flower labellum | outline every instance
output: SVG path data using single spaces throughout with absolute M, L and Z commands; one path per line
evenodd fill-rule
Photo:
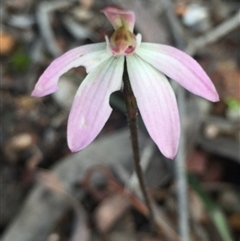
M 165 156 L 172 159 L 176 154 L 178 146 L 180 134 L 180 124 L 177 103 L 175 95 L 166 76 L 176 81 L 185 88 L 191 92 L 206 99 L 214 102 L 219 100 L 216 90 L 210 79 L 201 67 L 194 59 L 183 52 L 173 47 L 165 45 L 149 43 L 141 43 L 141 34 L 135 35 L 133 32 L 135 21 L 135 16 L 133 12 L 120 9 L 113 7 L 106 7 L 103 12 L 111 23 L 115 31 L 109 39 L 106 35 L 106 43 L 90 44 L 72 49 L 53 61 L 39 79 L 31 96 L 41 97 L 57 91 L 59 77 L 72 68 L 80 66 L 84 66 L 88 74 L 79 88 L 76 94 L 69 116 L 67 134 L 69 148 L 74 152 L 80 151 L 92 142 L 103 128 L 111 113 L 112 109 L 109 104 L 110 95 L 121 88 L 124 66 L 124 62 L 126 57 L 127 69 L 130 81 L 137 103 L 142 118 L 151 137 Z

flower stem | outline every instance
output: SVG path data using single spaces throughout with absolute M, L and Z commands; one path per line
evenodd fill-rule
M 138 137 L 137 124 L 137 120 L 138 110 L 136 100 L 131 87 L 127 70 L 126 62 L 126 58 L 125 61 L 124 66 L 123 81 L 124 83 L 123 92 L 126 105 L 127 115 L 129 124 L 131 140 L 132 147 L 133 151 L 133 155 L 135 167 L 141 190 L 145 202 L 148 209 L 148 213 L 151 224 L 153 228 L 154 230 L 156 226 L 156 225 L 152 206 L 150 200 L 150 199 L 147 193 L 142 170 L 140 163 L 140 157 L 139 146 Z

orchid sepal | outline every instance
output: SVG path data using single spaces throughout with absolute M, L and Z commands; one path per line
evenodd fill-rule
M 123 65 L 124 57 L 122 56 L 116 59 L 117 58 L 112 57 L 104 62 L 100 65 L 85 78 L 83 82 L 80 86 L 77 92 L 69 115 L 67 133 L 68 145 L 72 152 L 76 152 L 81 150 L 91 143 L 99 133 L 102 129 L 109 117 L 112 111 L 112 109 L 109 104 L 109 100 L 111 93 L 120 89 L 121 87 L 121 81 L 123 73 Z
M 135 16 L 134 12 L 130 11 L 127 11 L 119 8 L 113 7 L 107 7 L 102 10 L 102 11 L 108 19 L 114 28 L 116 30 L 117 30 L 122 27 L 124 27 L 128 29 L 129 31 L 133 32 L 134 27 L 135 23 Z
M 58 90 L 58 85 L 59 77 L 65 73 L 72 68 L 79 67 L 77 66 L 82 66 L 86 67 L 86 71 L 89 72 L 91 71 L 104 61 L 112 56 L 109 52 L 108 55 L 105 50 L 106 48 L 106 43 L 98 43 L 96 44 L 91 44 L 75 48 L 67 52 L 53 61 L 40 77 L 31 95 L 37 97 L 42 97 L 53 93 Z
M 170 78 L 176 81 L 185 88 L 191 92 L 197 95 L 209 100 L 213 102 L 219 101 L 219 96 L 213 84 L 210 79 L 202 68 L 193 58 L 182 51 L 170 46 L 158 44 L 148 43 L 142 43 L 140 47 L 135 51 L 139 56 L 147 62 Z

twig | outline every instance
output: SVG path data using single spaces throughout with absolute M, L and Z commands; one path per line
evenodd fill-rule
M 195 39 L 191 40 L 190 43 L 185 50 L 188 54 L 193 55 L 197 50 L 202 48 L 207 45 L 217 41 L 218 40 L 227 35 L 227 34 L 235 29 L 240 26 L 240 9 L 234 16 L 229 19 L 228 19 L 221 24 L 204 35 Z
M 177 155 L 175 159 L 175 171 L 177 191 L 178 203 L 178 226 L 181 238 L 185 241 L 189 241 L 189 223 L 188 200 L 187 183 L 186 176 L 185 163 L 186 157 L 185 153 L 186 145 L 186 138 L 185 134 L 184 125 L 181 125 L 181 129 L 182 131 Z M 183 30 L 174 12 L 173 11 L 173 7 L 171 1 L 166 0 L 162 0 L 165 6 L 168 19 L 170 23 L 173 35 L 176 42 L 178 48 L 183 49 L 186 44 Z M 185 111 L 186 102 L 185 101 L 185 90 L 182 88 L 177 88 L 177 94 L 179 107 L 180 119 L 183 120 L 186 114 Z
M 187 184 L 186 175 L 186 171 L 185 164 L 186 156 L 185 152 L 186 146 L 186 138 L 184 125 L 182 123 L 181 127 L 182 133 L 180 139 L 179 147 L 178 152 L 176 158 L 176 171 L 175 176 L 176 174 L 176 180 L 178 199 L 179 224 L 179 228 L 181 236 L 182 237 L 184 241 L 189 241 L 189 221 L 188 200 Z M 180 119 L 184 119 L 186 115 L 186 112 L 185 108 L 186 104 L 185 97 L 185 90 L 182 88 L 178 88 L 177 94 L 179 106 L 179 109 Z
M 185 47 L 187 39 L 186 38 L 186 34 L 182 27 L 173 10 L 173 6 L 172 1 L 166 0 L 161 0 L 164 6 L 167 17 L 169 22 L 171 26 L 171 32 L 175 41 L 176 41 L 178 48 L 182 49 Z
M 39 9 L 37 12 L 36 17 L 37 15 L 37 20 L 40 30 L 41 34 L 44 39 L 46 46 L 48 50 L 54 57 L 58 57 L 62 52 L 60 48 L 56 43 L 54 33 L 50 25 L 50 16 L 49 16 L 51 12 L 57 9 L 67 7 L 71 5 L 73 1 L 68 1 L 70 2 L 64 1 L 56 2 L 43 2 L 39 5 Z

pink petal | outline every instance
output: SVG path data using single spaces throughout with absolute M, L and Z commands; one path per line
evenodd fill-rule
M 88 72 L 93 69 L 107 59 L 112 56 L 107 52 L 106 47 L 106 43 L 99 43 L 97 44 L 92 44 L 78 47 L 67 52 L 53 61 L 48 68 L 47 68 L 39 79 L 32 93 L 32 96 L 41 97 L 52 93 L 58 90 L 58 83 L 59 77 L 72 68 L 77 67 L 81 65 L 86 67 Z
M 80 86 L 76 95 L 74 101 L 69 117 L 68 124 L 68 133 L 67 135 L 69 148 L 74 152 L 80 151 L 81 150 L 92 142 L 102 129 L 109 117 L 112 111 L 112 109 L 109 104 L 109 99 L 111 94 L 115 91 L 120 89 L 122 80 L 123 68 L 124 57 L 122 56 L 117 58 L 113 57 L 103 63 L 97 68 L 88 75 Z
M 219 100 L 218 94 L 212 82 L 200 65 L 191 57 L 185 53 L 175 48 L 169 46 L 157 44 L 147 43 L 142 43 L 136 52 L 140 57 L 163 73 L 169 77 L 176 81 L 185 88 L 191 92 L 202 97 L 214 102 Z
M 106 15 L 106 16 L 111 23 L 115 30 L 119 29 L 119 28 L 124 26 L 128 28 L 129 31 L 133 32 L 133 30 L 135 23 L 135 16 L 134 12 L 130 11 L 128 11 L 114 7 L 106 7 L 106 8 L 101 11 Z
M 173 91 L 166 77 L 152 66 L 144 61 L 138 56 L 136 54 L 127 57 L 127 68 L 131 84 L 142 118 L 151 137 L 165 156 L 172 159 L 176 154 L 178 146 L 180 133 L 180 129 L 179 116 L 176 99 Z

